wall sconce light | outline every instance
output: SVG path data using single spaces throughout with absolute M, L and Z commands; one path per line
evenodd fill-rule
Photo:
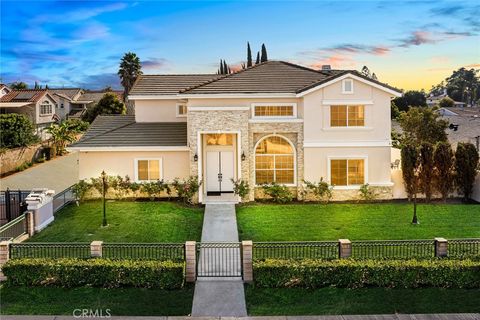
M 242 152 L 241 159 L 243 161 L 247 160 L 246 159 L 246 156 L 244 152 Z
M 198 160 L 198 156 L 196 153 L 193 158 L 196 163 Z

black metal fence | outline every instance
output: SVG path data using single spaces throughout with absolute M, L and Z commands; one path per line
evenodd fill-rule
M 242 277 L 242 261 L 241 244 L 238 242 L 203 242 L 201 243 L 197 243 L 197 277 Z
M 10 246 L 10 259 L 23 258 L 91 258 L 90 243 L 41 243 L 27 242 L 25 243 L 12 243 Z
M 329 241 L 327 242 L 253 242 L 253 259 L 307 259 L 305 258 L 314 259 L 334 259 L 339 257 L 338 248 L 338 241 Z
M 182 243 L 104 243 L 102 247 L 103 249 L 102 256 L 106 258 L 115 259 L 137 259 L 160 260 L 164 260 L 183 261 L 185 258 L 185 245 Z
M 2 241 L 15 239 L 27 233 L 27 221 L 26 216 L 27 215 L 23 214 L 22 215 L 11 221 L 1 227 L 0 228 L 0 240 Z
M 0 191 L 0 225 L 3 225 L 19 217 L 26 211 L 27 207 L 26 203 L 24 201 L 30 191 L 19 190 L 13 191 L 8 189 L 4 191 Z
M 453 239 L 448 241 L 448 256 L 455 258 L 480 258 L 480 239 Z
M 382 241 L 352 241 L 352 253 L 351 257 L 355 259 L 377 259 L 392 258 L 396 259 L 415 258 L 423 259 L 428 258 L 433 258 L 435 254 L 434 240 L 384 240 Z
M 74 201 L 75 201 L 75 196 L 72 190 L 72 186 L 68 188 L 59 193 L 54 195 L 53 200 L 53 212 L 55 213 L 70 203 Z

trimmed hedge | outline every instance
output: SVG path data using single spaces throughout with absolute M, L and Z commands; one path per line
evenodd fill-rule
M 351 260 L 347 259 L 337 260 L 281 260 L 267 259 L 263 261 L 254 261 L 253 266 L 255 285 L 260 287 L 275 288 L 291 287 L 318 288 L 331 286 L 352 288 L 367 287 L 416 288 L 421 287 L 468 288 L 480 288 L 480 261 L 464 260 L 360 260 Z
M 117 260 L 101 259 L 46 259 L 42 258 L 32 259 L 10 259 L 2 268 L 9 285 L 24 286 L 47 286 L 76 287 L 86 286 L 112 288 L 123 287 L 135 287 L 169 289 L 177 289 L 182 287 L 184 282 L 184 263 L 168 261 Z

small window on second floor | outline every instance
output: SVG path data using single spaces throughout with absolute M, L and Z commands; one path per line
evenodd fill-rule
M 186 104 L 177 104 L 177 117 L 186 117 L 187 115 L 187 108 Z
M 40 106 L 40 115 L 48 115 L 52 114 L 52 105 L 49 101 L 45 100 Z
M 353 80 L 351 79 L 344 79 L 342 82 L 342 93 L 345 94 L 353 94 Z
M 260 118 L 291 118 L 296 117 L 296 104 L 253 104 L 253 117 Z

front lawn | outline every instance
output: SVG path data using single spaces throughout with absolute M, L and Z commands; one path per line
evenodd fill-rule
M 89 288 L 85 287 L 68 289 L 53 287 L 17 287 L 1 286 L 0 291 L 2 302 L 1 315 L 74 315 L 74 309 L 79 314 L 79 309 L 86 309 L 101 312 L 105 316 L 108 308 L 111 315 L 152 316 L 184 316 L 190 314 L 193 300 L 193 287 L 170 291 L 157 289 L 127 288 L 108 289 L 102 288 Z
M 357 204 L 332 204 L 327 205 L 313 204 L 297 204 L 285 205 L 259 204 L 240 206 L 237 211 L 237 218 L 241 240 L 266 241 L 311 241 L 334 240 L 345 238 L 352 240 L 425 239 L 431 239 L 435 237 L 454 238 L 480 238 L 480 205 L 448 204 L 419 204 L 417 212 L 420 224 L 415 226 L 411 224 L 413 210 L 411 204 L 403 203 Z
M 246 286 L 247 313 L 252 316 L 275 315 L 298 315 L 373 314 L 414 313 L 480 313 L 480 306 L 477 301 L 480 296 L 480 289 L 454 289 L 432 288 L 402 289 L 372 288 L 351 289 L 337 288 L 326 288 L 311 290 L 296 288 L 268 289 Z
M 106 242 L 139 242 L 143 243 L 166 242 L 184 242 L 188 240 L 200 240 L 203 217 L 203 208 L 189 208 L 173 202 L 144 202 L 122 201 L 107 202 L 107 227 L 101 227 L 103 214 L 101 201 L 84 202 L 78 206 L 72 204 L 58 212 L 53 223 L 29 240 L 36 242 L 89 242 L 95 240 L 102 240 Z

